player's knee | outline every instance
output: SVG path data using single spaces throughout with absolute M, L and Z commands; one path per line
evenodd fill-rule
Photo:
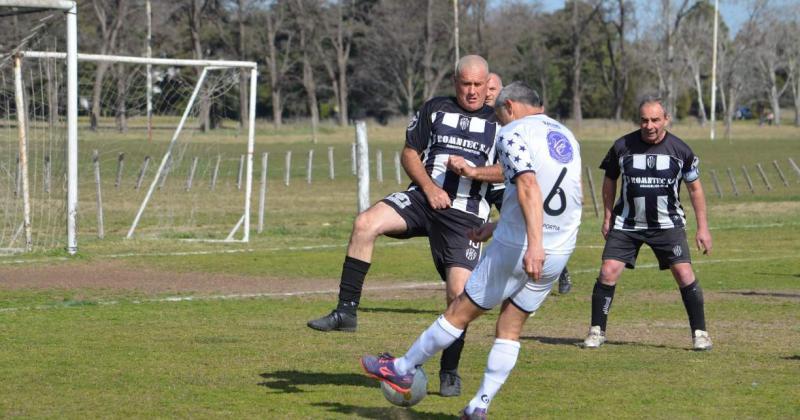
M 695 276 L 693 271 L 691 265 L 687 263 L 688 264 L 676 264 L 671 267 L 671 270 L 676 281 L 682 286 L 689 285 L 695 281 Z
M 354 236 L 376 236 L 377 228 L 377 220 L 373 214 L 372 215 L 370 211 L 366 211 L 359 214 L 356 218 L 353 224 L 353 232 Z
M 608 264 L 604 263 L 601 267 L 599 275 L 597 280 L 602 283 L 608 285 L 614 285 L 617 281 L 621 274 L 625 266 L 616 266 L 612 264 Z

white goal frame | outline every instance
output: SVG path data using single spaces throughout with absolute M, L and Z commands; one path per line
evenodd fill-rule
M 48 9 L 64 11 L 66 16 L 66 51 L 64 55 L 67 65 L 67 201 L 66 215 L 67 219 L 67 243 L 66 250 L 71 255 L 76 254 L 78 249 L 77 242 L 78 180 L 78 144 L 77 140 L 78 128 L 78 91 L 77 36 L 77 2 L 73 0 L 0 0 L 0 7 L 15 7 L 27 9 Z
M 77 5 L 75 0 L 0 0 L 0 7 L 13 7 L 33 9 L 49 9 L 65 11 L 67 24 L 67 52 L 47 52 L 27 51 L 21 52 L 22 58 L 46 58 L 66 60 L 67 68 L 67 225 L 67 252 L 71 255 L 77 254 L 78 174 L 78 61 L 125 63 L 133 64 L 185 66 L 202 67 L 203 70 L 176 130 L 173 135 L 156 174 L 131 226 L 126 237 L 131 238 L 164 169 L 208 71 L 218 69 L 231 68 L 250 69 L 248 128 L 244 208 L 242 216 L 225 239 L 217 242 L 249 242 L 255 126 L 257 83 L 258 70 L 255 62 L 240 61 L 173 59 L 107 55 L 81 54 L 77 53 Z M 241 239 L 235 239 L 235 233 L 242 228 Z

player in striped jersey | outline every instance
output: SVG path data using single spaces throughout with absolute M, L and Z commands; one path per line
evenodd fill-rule
M 500 182 L 503 178 L 499 165 L 494 165 L 495 137 L 498 126 L 493 108 L 484 104 L 489 74 L 488 65 L 481 56 L 469 55 L 459 60 L 454 78 L 456 97 L 435 97 L 425 103 L 409 124 L 401 161 L 412 182 L 408 190 L 391 194 L 359 215 L 355 221 L 341 275 L 338 306 L 329 315 L 307 322 L 310 328 L 322 331 L 355 331 L 357 324 L 357 311 L 365 277 L 370 266 L 374 242 L 381 235 L 402 239 L 427 235 L 436 269 L 446 285 L 446 295 L 448 304 L 462 292 L 467 279 L 478 261 L 479 244 L 469 240 L 465 233 L 480 226 L 488 218 L 489 206 L 484 198 L 489 182 Z M 440 393 L 444 396 L 460 395 L 460 379 L 457 368 L 464 342 L 462 336 L 442 354 L 440 377 Z M 447 167 L 452 156 L 467 162 L 469 177 L 460 175 Z
M 655 252 L 661 270 L 670 269 L 678 285 L 688 317 L 694 350 L 711 350 L 712 344 L 706 330 L 702 290 L 692 268 L 689 248 L 685 231 L 686 221 L 679 197 L 680 186 L 682 182 L 686 185 L 697 221 L 696 246 L 706 254 L 711 253 L 712 241 L 707 222 L 705 197 L 699 178 L 698 159 L 689 146 L 666 129 L 670 119 L 660 98 L 649 95 L 640 104 L 640 129 L 617 140 L 606 155 L 600 167 L 606 171 L 602 191 L 603 204 L 605 209 L 602 233 L 606 240 L 599 277 L 593 289 L 590 333 L 584 341 L 585 348 L 597 348 L 605 342 L 606 324 L 617 281 L 625 267 L 633 269 L 642 244 L 647 244 Z M 618 178 L 621 178 L 621 193 L 616 205 L 613 204 Z

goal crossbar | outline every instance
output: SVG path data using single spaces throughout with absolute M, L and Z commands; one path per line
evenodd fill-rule
M 256 94 L 258 71 L 256 62 L 223 60 L 203 60 L 137 57 L 133 56 L 105 55 L 76 53 L 73 57 L 76 61 L 95 62 L 105 62 L 169 66 L 190 66 L 203 68 L 203 72 L 195 87 L 190 104 L 193 103 L 208 70 L 237 68 L 250 70 L 250 86 L 247 150 L 245 166 L 245 191 L 244 214 L 235 225 L 226 239 L 219 242 L 249 242 L 250 214 L 250 202 L 252 194 L 252 178 L 253 165 L 256 101 Z M 178 135 L 187 117 L 189 108 L 187 108 L 162 160 L 157 173 L 126 237 L 131 238 L 153 192 L 157 180 L 170 156 Z M 69 57 L 68 53 L 57 52 L 25 51 L 21 53 L 22 59 L 65 59 Z M 234 239 L 234 234 L 241 229 L 242 235 L 241 239 Z M 75 241 L 75 247 L 70 249 L 78 249 Z
M 186 66 L 205 67 L 228 68 L 240 68 L 257 69 L 257 63 L 246 61 L 212 60 L 179 59 L 161 58 L 152 58 L 129 56 L 88 54 L 78 53 L 76 58 L 80 61 L 99 62 L 108 62 L 134 64 L 146 64 L 168 66 Z M 57 52 L 25 51 L 21 54 L 27 58 L 63 59 L 66 58 L 66 53 Z
M 76 2 L 71 0 L 0 0 L 0 7 L 16 7 L 34 9 L 48 9 L 69 10 L 76 6 Z

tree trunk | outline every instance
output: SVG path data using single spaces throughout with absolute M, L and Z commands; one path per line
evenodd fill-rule
M 338 97 L 339 101 L 339 125 L 344 126 L 348 125 L 349 118 L 348 105 L 348 90 L 349 88 L 347 82 L 347 64 L 346 59 L 337 60 L 339 68 L 339 93 Z
M 339 109 L 338 116 L 340 126 L 346 126 L 349 120 L 348 105 L 348 91 L 349 87 L 347 81 L 347 64 L 350 56 L 350 52 L 352 41 L 352 30 L 349 31 L 346 41 L 344 35 L 344 20 L 342 10 L 342 0 L 339 0 L 337 7 L 338 11 L 337 46 L 338 86 L 338 102 Z
M 249 107 L 248 106 L 249 99 L 248 70 L 244 69 L 239 69 L 239 91 L 240 119 L 239 124 L 240 128 L 244 127 L 248 118 Z M 240 59 L 244 61 L 246 57 L 245 50 L 245 45 L 244 32 L 245 28 L 244 23 L 244 0 L 238 0 L 238 18 L 239 40 L 238 47 Z
M 800 127 L 800 78 L 798 74 L 793 81 L 791 86 L 793 94 L 794 112 L 795 110 L 794 120 L 794 124 L 796 127 Z
M 314 77 L 312 64 L 309 56 L 305 48 L 304 41 L 301 41 L 301 49 L 303 50 L 302 60 L 303 68 L 303 75 L 302 82 L 306 93 L 310 115 L 312 128 L 312 139 L 313 143 L 317 144 L 317 133 L 319 121 L 319 117 L 318 102 L 316 92 L 316 82 Z M 301 40 L 302 40 L 305 35 L 301 32 Z
M 203 58 L 203 52 L 199 33 L 200 29 L 201 13 L 202 13 L 201 6 L 197 4 L 196 0 L 192 0 L 189 15 L 189 24 L 194 58 L 199 60 Z M 210 111 L 210 100 L 208 91 L 203 86 L 200 92 L 199 109 L 199 113 L 198 117 L 202 131 L 206 134 L 210 129 L 210 123 L 209 119 Z M 203 68 L 197 68 L 197 73 L 198 77 L 203 73 Z
M 572 38 L 573 54 L 572 81 L 571 86 L 572 92 L 571 117 L 574 121 L 575 127 L 580 128 L 582 123 L 581 88 L 581 62 L 582 60 L 580 42 L 580 31 L 578 13 L 578 2 L 573 0 L 572 23 Z
M 98 62 L 95 74 L 91 109 L 90 124 L 91 131 L 96 131 L 98 127 L 101 110 L 101 106 L 100 102 L 104 80 L 109 64 L 108 62 Z
M 127 83 L 124 70 L 123 70 L 122 65 L 117 65 L 117 100 L 115 116 L 118 131 L 122 133 L 127 132 L 127 109 L 126 105 L 127 93 Z
M 426 101 L 432 97 L 434 93 L 432 87 L 434 76 L 434 71 L 432 65 L 435 45 L 433 31 L 433 0 L 427 0 L 425 39 L 425 44 L 423 60 L 423 96 Z
M 700 121 L 701 126 L 705 126 L 707 122 L 707 116 L 704 108 L 703 93 L 699 67 L 692 66 L 693 77 L 694 79 L 696 92 L 697 96 L 698 114 Z

